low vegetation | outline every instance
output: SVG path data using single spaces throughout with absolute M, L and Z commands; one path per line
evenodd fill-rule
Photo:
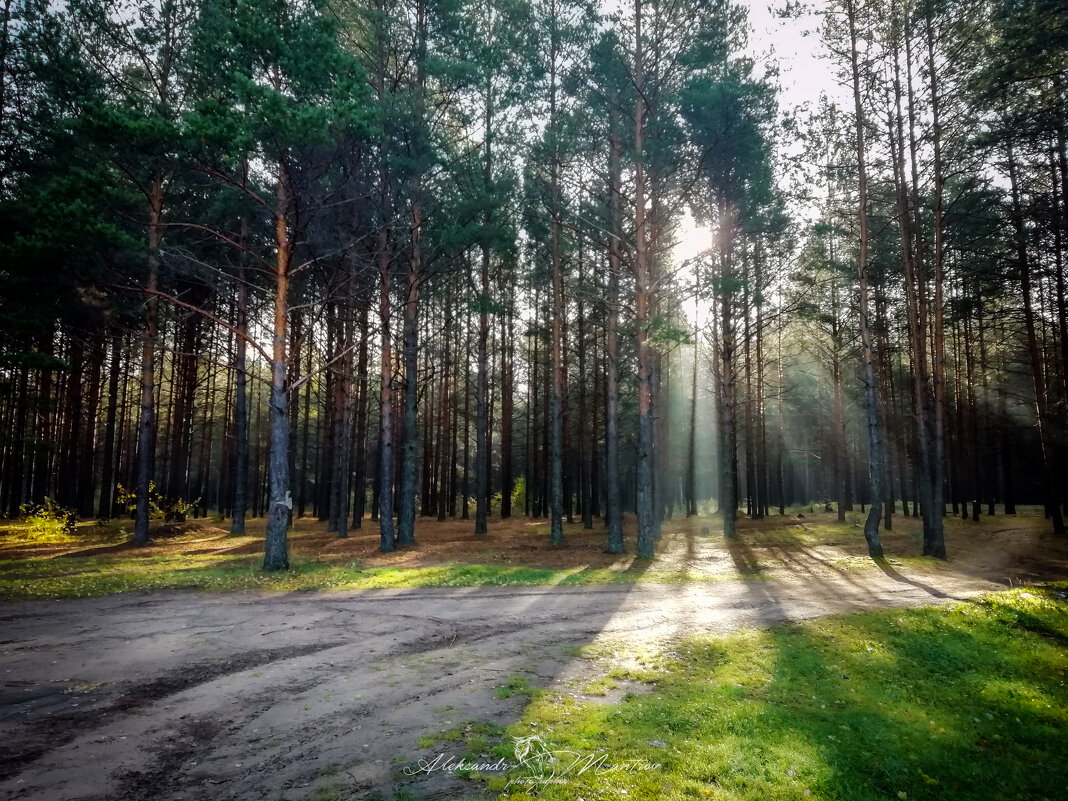
M 132 545 L 127 521 L 73 523 L 62 510 L 36 510 L 31 518 L 0 524 L 0 601 L 95 596 L 113 593 L 181 589 L 212 591 L 292 591 L 469 586 L 509 586 L 708 582 L 736 579 L 759 580 L 778 575 L 837 575 L 898 568 L 933 579 L 946 570 L 973 574 L 999 562 L 1010 564 L 1018 553 L 1034 553 L 1041 547 L 1047 565 L 1068 564 L 1068 544 L 1042 532 L 1043 523 L 1037 515 L 985 518 L 978 524 L 947 519 L 946 531 L 954 559 L 948 564 L 919 555 L 922 544 L 917 520 L 898 519 L 895 532 L 883 535 L 891 558 L 880 567 L 867 558 L 860 525 L 836 523 L 833 512 L 740 521 L 741 539 L 725 544 L 712 515 L 666 522 L 655 560 L 636 560 L 629 538 L 627 555 L 605 554 L 605 532 L 599 525 L 588 531 L 578 523 L 566 525 L 564 547 L 549 546 L 543 520 L 494 520 L 489 534 L 475 538 L 462 522 L 421 521 L 416 546 L 383 555 L 371 526 L 342 540 L 325 531 L 320 520 L 298 519 L 289 536 L 292 568 L 284 573 L 262 572 L 262 520 L 249 521 L 249 536 L 228 536 L 225 521 L 199 520 L 177 523 L 156 522 L 149 545 Z M 1000 569 L 999 578 L 1032 579 Z M 625 520 L 625 530 L 630 538 L 634 521 Z
M 494 755 L 514 760 L 513 738 L 537 736 L 557 760 L 536 759 L 505 777 L 485 777 L 490 790 L 517 801 L 536 796 L 545 800 L 644 799 L 659 801 L 700 798 L 764 801 L 816 799 L 962 801 L 1064 798 L 1063 763 L 1068 744 L 1068 584 L 1000 593 L 952 607 L 868 612 L 716 637 L 693 638 L 633 672 L 635 678 L 655 685 L 652 694 L 628 695 L 619 706 L 583 701 L 550 690 L 536 694 L 522 719 L 508 730 Z M 582 772 L 583 760 L 603 755 L 605 759 Z M 624 769 L 625 765 L 659 765 L 652 769 Z M 598 653 L 597 662 L 611 661 L 610 654 Z

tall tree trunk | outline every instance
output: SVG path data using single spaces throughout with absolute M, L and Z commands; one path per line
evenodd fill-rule
M 940 88 L 935 57 L 930 4 L 926 8 L 926 25 L 931 105 L 931 139 L 933 154 L 934 202 L 933 217 L 934 245 L 932 269 L 934 283 L 932 349 L 933 451 L 931 473 L 933 511 L 929 526 L 925 525 L 924 554 L 946 560 L 943 519 L 944 507 L 945 435 L 945 353 L 943 284 L 944 280 L 944 183 L 941 147 L 942 129 Z
M 367 447 L 368 408 L 369 404 L 368 348 L 369 328 L 369 303 L 365 289 L 361 287 L 358 301 L 358 333 L 359 339 L 356 374 L 357 388 L 357 402 L 355 419 L 355 460 L 353 481 L 355 490 L 352 523 L 352 529 L 361 530 L 366 507 Z
M 726 202 L 719 202 L 721 287 L 720 294 L 718 353 L 719 360 L 718 393 L 720 424 L 719 428 L 720 466 L 720 493 L 719 504 L 723 519 L 724 536 L 728 539 L 735 539 L 737 535 L 738 481 L 737 454 L 735 352 L 736 346 L 733 316 L 732 285 L 733 270 L 731 265 L 733 240 L 731 213 Z
M 621 162 L 621 144 L 616 130 L 617 124 L 616 115 L 613 109 L 610 123 L 609 172 L 609 210 L 610 218 L 605 355 L 606 376 L 605 381 L 605 483 L 606 521 L 608 529 L 608 552 L 618 554 L 624 551 L 620 489 L 618 413 L 618 373 L 619 351 L 618 335 L 619 301 L 619 278 L 622 268 Z
M 451 477 L 454 473 L 455 455 L 452 448 L 455 438 L 452 416 L 455 388 L 452 383 L 453 361 L 452 343 L 453 339 L 454 313 L 452 298 L 452 286 L 446 288 L 444 303 L 444 351 L 439 430 L 439 449 L 442 455 L 440 466 L 440 485 L 437 497 L 437 520 L 444 521 L 449 510 L 452 481 Z
M 290 488 L 288 398 L 286 382 L 288 369 L 287 343 L 288 303 L 290 281 L 290 263 L 293 245 L 292 232 L 288 224 L 288 217 L 293 200 L 290 189 L 290 177 L 285 164 L 279 162 L 277 181 L 277 203 L 275 211 L 275 243 L 277 250 L 272 359 L 272 377 L 270 391 L 270 443 L 268 476 L 269 498 L 263 567 L 265 571 L 288 570 L 289 564 L 287 533 L 292 507 Z
M 353 371 L 354 327 L 352 301 L 355 295 L 355 266 L 351 265 L 347 286 L 346 299 L 342 304 L 344 311 L 340 324 L 341 334 L 341 355 L 339 362 L 337 381 L 341 389 L 341 401 L 339 433 L 336 443 L 337 457 L 335 473 L 337 516 L 336 530 L 338 538 L 348 538 L 352 451 L 352 427 L 354 400 L 352 375 Z
M 853 0 L 848 0 L 848 19 L 850 35 L 850 50 L 855 116 L 855 141 L 859 171 L 858 204 L 859 239 L 858 270 L 860 290 L 859 313 L 869 450 L 868 467 L 871 503 L 865 522 L 864 532 L 870 558 L 883 559 L 879 527 L 882 515 L 884 463 L 885 459 L 882 429 L 879 413 L 878 389 L 875 364 L 874 339 L 869 320 L 869 287 L 870 281 L 868 267 L 869 243 L 868 220 L 868 187 L 864 119 L 858 58 L 855 11 Z
M 1053 452 L 1052 425 L 1048 409 L 1043 354 L 1038 342 L 1032 292 L 1032 277 L 1018 183 L 1016 162 L 1011 138 L 1006 140 L 1007 158 L 1011 195 L 1011 214 L 1016 248 L 1017 264 L 1020 276 L 1025 326 L 1031 367 L 1032 385 L 1035 396 L 1035 405 L 1043 469 L 1042 473 L 1044 503 L 1047 517 L 1052 520 L 1055 535 L 1065 535 L 1065 529 L 1060 502 L 1056 463 Z
M 142 343 L 140 420 L 138 429 L 136 506 L 133 541 L 138 544 L 148 544 L 150 508 L 150 486 L 155 458 L 156 433 L 155 428 L 155 395 L 154 370 L 156 337 L 158 333 L 157 300 L 153 294 L 149 294 L 145 306 L 145 326 Z M 158 288 L 159 251 L 162 235 L 162 213 L 164 198 L 164 182 L 162 176 L 155 176 L 152 182 L 149 198 L 148 255 L 148 274 L 146 280 L 146 288 L 149 293 L 154 293 Z
M 502 322 L 501 403 L 501 471 L 502 485 L 501 518 L 506 519 L 512 516 L 512 495 L 515 483 L 513 459 L 514 425 L 514 345 L 515 337 L 514 326 L 515 312 L 514 293 L 515 281 L 508 281 L 505 293 L 508 300 L 508 311 L 503 317 Z
M 391 275 L 388 232 L 385 226 L 389 214 L 384 210 L 378 237 L 379 317 L 381 342 L 380 353 L 380 400 L 379 455 L 378 459 L 380 546 L 382 553 L 395 550 L 393 479 L 393 434 L 392 349 L 390 329 L 391 317 Z M 383 207 L 386 202 L 385 177 L 383 173 Z
M 637 89 L 634 122 L 635 260 L 634 264 L 636 288 L 635 305 L 635 321 L 638 358 L 638 407 L 637 468 L 637 558 L 652 558 L 654 553 L 654 524 L 653 471 L 656 460 L 653 452 L 652 407 L 653 356 L 650 346 L 650 303 L 653 290 L 648 238 L 646 183 L 644 152 L 644 139 L 648 109 L 645 95 L 646 83 L 643 60 L 642 0 L 635 0 L 634 11 L 635 29 L 634 84 Z
M 479 301 L 479 324 L 477 345 L 476 414 L 475 496 L 476 494 L 475 534 L 485 534 L 489 530 L 487 525 L 490 457 L 489 448 L 489 393 L 488 358 L 491 246 L 487 235 L 481 246 L 480 290 Z M 484 122 L 484 147 L 483 184 L 487 193 L 491 190 L 493 161 L 492 138 L 493 105 L 494 97 L 492 80 L 487 80 Z M 487 232 L 491 224 L 491 213 L 488 206 L 483 215 L 482 222 Z
M 551 137 L 550 174 L 550 220 L 551 324 L 552 392 L 550 414 L 550 544 L 563 545 L 563 407 L 564 377 L 562 332 L 564 309 L 562 266 L 560 248 L 560 215 L 559 158 L 556 152 L 557 121 L 556 112 L 556 65 L 557 51 L 556 24 L 553 25 L 550 47 L 550 95 L 549 128 L 546 136 Z M 551 3 L 551 13 L 555 14 L 555 3 Z
M 112 334 L 110 358 L 108 372 L 108 398 L 105 416 L 104 447 L 102 461 L 102 473 L 101 490 L 98 508 L 98 517 L 106 520 L 112 517 L 114 506 L 116 435 L 117 417 L 119 398 L 119 375 L 121 363 L 122 337 L 120 333 L 116 332 Z
M 239 255 L 237 279 L 237 333 L 235 342 L 234 453 L 233 508 L 230 535 L 241 536 L 245 534 L 246 513 L 249 505 L 249 483 L 250 459 L 247 356 L 248 316 L 248 290 L 243 257 Z M 241 219 L 241 243 L 247 238 L 247 220 Z
M 411 238 L 406 285 L 404 324 L 404 438 L 398 504 L 397 545 L 411 545 L 415 543 L 414 532 L 416 481 L 419 441 L 418 400 L 419 303 L 422 280 L 422 213 L 421 182 L 418 176 L 413 183 L 411 207 Z
M 464 418 L 463 441 L 463 476 L 461 492 L 461 520 L 468 520 L 470 516 L 469 506 L 470 490 L 470 424 L 471 420 L 470 409 L 470 398 L 471 378 L 470 373 L 471 351 L 470 340 L 471 322 L 471 310 L 470 305 L 468 301 L 464 329 Z
M 78 480 L 80 473 L 81 450 L 79 441 L 84 423 L 83 384 L 84 378 L 85 346 L 80 337 L 69 337 L 69 361 L 70 368 L 67 378 L 62 423 L 59 430 L 57 443 L 60 456 L 59 469 L 59 480 L 56 487 L 56 498 L 63 507 L 72 507 L 76 505 L 78 496 Z
M 94 493 L 96 427 L 101 390 L 101 383 L 105 344 L 104 336 L 98 332 L 92 337 L 89 355 L 89 378 L 86 396 L 85 421 L 82 430 L 82 438 L 78 444 L 81 454 L 79 462 L 78 493 L 78 505 L 79 515 L 83 517 L 92 517 Z
M 588 450 L 587 415 L 586 347 L 585 330 L 585 310 L 582 298 L 584 290 L 583 281 L 584 266 L 581 262 L 581 246 L 579 263 L 580 277 L 577 308 L 578 342 L 579 409 L 576 437 L 579 463 L 578 468 L 580 510 L 584 529 L 592 529 L 593 525 L 590 501 L 590 459 Z

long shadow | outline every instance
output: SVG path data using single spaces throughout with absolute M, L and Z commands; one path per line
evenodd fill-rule
M 840 580 L 859 589 L 867 589 L 866 585 L 851 572 L 847 570 L 836 566 L 828 560 L 820 558 L 814 550 L 801 542 L 794 545 L 779 545 L 765 547 L 769 554 L 773 553 L 780 563 L 784 566 L 792 566 L 796 571 L 804 573 L 816 580 L 820 580 L 819 571 L 824 570 L 829 570 L 837 574 Z
M 417 706 L 425 710 L 421 717 L 428 724 L 422 735 L 449 728 L 433 708 L 456 707 L 447 714 L 451 723 L 460 718 L 474 720 L 456 741 L 452 733 L 414 755 L 413 765 L 442 753 L 454 757 L 483 758 L 481 762 L 494 762 L 501 756 L 514 765 L 519 745 L 506 736 L 506 728 L 518 722 L 532 699 L 528 687 L 551 688 L 565 696 L 578 694 L 601 673 L 579 654 L 582 647 L 593 643 L 639 590 L 638 583 L 656 562 L 634 558 L 634 519 L 624 517 L 625 558 L 632 560 L 625 570 L 626 580 L 610 584 L 581 584 L 584 575 L 602 568 L 584 567 L 559 585 L 515 588 L 466 588 L 453 611 L 457 618 L 439 657 L 444 665 L 462 664 L 463 682 L 433 680 L 413 698 L 401 701 L 408 710 L 388 711 L 385 728 L 391 728 L 390 720 L 410 717 L 410 707 Z M 432 773 L 409 776 L 394 770 L 387 785 L 378 785 L 385 798 L 479 797 L 469 782 L 459 781 L 455 774 Z M 581 522 L 565 525 L 565 551 L 569 546 L 568 534 L 581 532 Z M 678 585 L 661 585 L 665 592 L 678 591 Z M 429 650 L 418 658 L 436 659 Z M 497 792 L 487 792 L 486 798 L 498 798 Z M 443 605 L 434 614 L 444 617 Z
M 896 798 L 966 801 L 1063 797 L 1063 758 L 1068 742 L 1062 711 L 1068 696 L 1062 682 L 1064 618 L 1058 625 L 1014 609 L 1003 612 L 1000 624 L 943 608 L 863 614 L 771 628 L 762 636 L 682 648 L 687 660 L 677 679 L 666 682 L 663 697 L 640 699 L 623 725 L 649 725 L 674 717 L 682 721 L 665 739 L 671 751 L 688 755 L 679 771 L 693 781 L 713 786 L 726 797 L 750 800 L 785 797 L 871 801 Z M 1021 619 L 1036 636 L 1034 644 L 1005 642 L 1006 627 L 1019 628 Z M 686 673 L 700 668 L 700 680 Z
M 749 544 L 740 537 L 725 540 L 727 550 L 742 581 L 745 592 L 753 608 L 761 610 L 758 616 L 761 623 L 776 623 L 785 619 L 785 612 L 780 598 L 760 576 L 763 566 Z
M 10 755 L 11 787 L 44 798 L 56 796 L 57 767 L 82 754 L 100 764 L 115 765 L 109 776 L 116 797 L 139 797 L 135 790 L 166 767 L 169 786 L 183 793 L 214 795 L 217 782 L 253 782 L 250 794 L 275 798 L 284 787 L 305 786 L 304 796 L 338 782 L 340 797 L 360 797 L 365 793 L 453 797 L 471 794 L 472 786 L 452 772 L 406 776 L 401 769 L 442 753 L 457 758 L 487 747 L 474 740 L 490 731 L 496 736 L 523 714 L 531 687 L 562 686 L 581 669 L 579 693 L 591 679 L 588 660 L 577 658 L 578 649 L 596 639 L 626 605 L 628 624 L 638 620 L 632 596 L 653 562 L 634 560 L 634 520 L 624 522 L 629 564 L 625 583 L 591 586 L 466 587 L 259 594 L 150 593 L 32 604 L 34 614 L 6 623 L 0 668 L 7 684 L 20 688 L 52 676 L 62 677 L 56 708 L 32 709 L 0 701 L 0 713 L 18 721 L 4 731 L 13 741 L 40 742 L 32 733 L 48 716 L 98 708 L 145 678 L 181 675 L 189 681 L 136 710 L 111 709 L 69 743 L 42 744 L 40 752 Z M 199 720 L 227 722 L 209 738 L 198 739 L 180 764 L 167 762 L 166 732 L 182 732 Z M 139 736 L 148 761 L 136 774 L 124 769 L 121 736 L 144 732 L 146 714 L 156 735 Z M 238 670 L 249 656 L 269 648 L 295 656 L 275 656 L 254 670 Z M 208 659 L 235 667 L 226 677 L 196 669 Z M 577 562 L 584 563 L 578 523 L 573 530 Z M 437 736 L 459 727 L 460 739 Z M 664 592 L 681 592 L 680 585 L 664 585 Z
M 1027 654 L 999 647 L 1001 635 L 968 625 L 946 625 L 942 610 L 909 611 L 906 626 L 885 614 L 855 616 L 832 622 L 773 628 L 769 633 L 777 653 L 772 680 L 766 691 L 763 713 L 772 717 L 766 730 L 754 733 L 766 748 L 776 729 L 805 736 L 807 749 L 798 761 L 808 761 L 807 780 L 816 797 L 867 799 L 898 797 L 944 799 L 1038 798 L 1048 794 L 1060 780 L 1051 755 L 1065 748 L 1065 736 L 1046 704 L 1034 702 L 1057 692 L 1053 669 L 1043 682 Z M 981 698 L 990 709 L 977 717 L 961 708 L 960 697 Z M 1051 666 L 1059 661 L 1051 647 L 1042 655 Z
M 923 590 L 934 597 L 943 599 L 952 597 L 947 594 L 931 586 L 907 577 L 892 568 L 889 564 L 886 559 L 874 559 L 873 561 L 884 574 L 895 581 L 913 586 Z

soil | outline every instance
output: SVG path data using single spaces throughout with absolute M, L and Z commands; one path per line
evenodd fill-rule
M 702 532 L 709 520 L 668 523 L 654 570 L 708 571 L 708 582 L 619 584 L 581 587 L 457 588 L 280 594 L 175 592 L 0 604 L 0 798 L 64 801 L 344 799 L 409 797 L 444 799 L 477 796 L 480 787 L 444 771 L 405 775 L 421 759 L 464 754 L 464 744 L 444 741 L 422 748 L 419 740 L 474 720 L 503 725 L 518 719 L 527 698 L 495 691 L 519 674 L 533 684 L 575 694 L 634 649 L 662 649 L 681 636 L 790 621 L 851 610 L 950 602 L 1019 583 L 1068 578 L 1068 543 L 1044 534 L 1040 518 L 998 518 L 947 527 L 948 564 L 892 559 L 880 568 L 864 560 L 860 531 L 822 536 L 818 527 L 834 520 L 830 515 L 746 522 L 738 544 Z M 422 523 L 419 549 L 378 556 L 372 531 L 343 541 L 298 526 L 294 551 L 370 565 L 438 565 L 444 561 L 623 568 L 631 561 L 602 553 L 604 532 L 569 529 L 567 549 L 549 549 L 537 524 L 522 522 L 475 540 L 466 523 Z M 253 552 L 260 544 L 227 538 L 202 522 L 173 529 L 148 552 Z M 913 555 L 918 545 L 911 520 L 886 540 L 888 554 Z M 597 643 L 604 658 L 576 657 L 577 647 Z M 98 546 L 116 554 L 146 553 L 121 545 Z M 46 554 L 84 553 L 89 549 L 66 545 Z

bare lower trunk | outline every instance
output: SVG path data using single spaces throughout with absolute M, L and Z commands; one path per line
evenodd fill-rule
M 233 509 L 230 533 L 234 535 L 244 535 L 246 514 L 248 503 L 249 453 L 249 429 L 247 371 L 247 343 L 245 338 L 248 328 L 247 289 L 244 270 L 242 265 L 238 273 L 237 300 L 237 324 L 238 332 L 235 345 L 235 386 L 234 413 L 235 460 L 234 469 Z M 246 226 L 243 220 L 242 225 L 243 234 Z
M 871 491 L 871 504 L 865 521 L 864 532 L 870 558 L 883 559 L 879 527 L 882 515 L 883 489 L 882 483 L 885 472 L 885 457 L 877 391 L 873 334 L 869 322 L 869 284 L 868 261 L 869 237 L 868 233 L 866 152 L 864 134 L 864 122 L 857 49 L 854 3 L 850 0 L 847 7 L 851 47 L 852 78 L 854 95 L 857 155 L 859 167 L 859 196 L 858 200 L 859 238 L 858 268 L 860 289 L 860 329 L 869 447 L 869 479 Z
M 355 423 L 354 496 L 354 502 L 352 518 L 352 529 L 361 530 L 366 506 L 367 452 L 367 436 L 369 389 L 368 366 L 369 304 L 361 289 L 358 313 L 359 317 L 358 332 L 359 340 L 356 377 L 357 383 L 357 404 L 355 418 Z
M 621 181 L 621 145 L 615 129 L 616 120 L 613 112 L 609 160 L 610 229 L 605 350 L 605 432 L 606 470 L 605 485 L 606 521 L 608 529 L 608 553 L 623 553 L 624 546 L 622 529 L 619 466 L 618 402 L 618 359 L 619 276 L 622 268 L 622 221 L 620 205 Z
M 649 342 L 650 328 L 651 269 L 648 242 L 644 153 L 644 134 L 648 110 L 644 94 L 645 83 L 643 55 L 641 0 L 635 0 L 635 48 L 634 81 L 638 89 L 634 116 L 635 184 L 635 279 L 636 283 L 635 318 L 638 359 L 638 413 L 636 509 L 637 515 L 637 558 L 652 558 L 654 551 L 654 525 L 653 472 L 654 467 L 652 405 L 653 358 Z
M 406 286 L 404 325 L 404 367 L 405 381 L 404 404 L 404 437 L 398 507 L 397 544 L 410 545 L 415 543 L 414 528 L 417 460 L 419 444 L 418 409 L 418 369 L 419 336 L 418 323 L 420 292 L 422 280 L 422 208 L 419 196 L 421 189 L 417 181 L 411 211 L 411 245 Z
M 552 311 L 551 322 L 552 391 L 550 413 L 550 541 L 551 545 L 563 545 L 563 405 L 564 379 L 562 331 L 564 310 L 562 271 L 559 237 L 560 222 L 558 205 L 559 193 L 556 159 L 554 155 L 551 170 L 551 230 L 550 235 Z
M 1032 296 L 1032 276 L 1017 180 L 1017 172 L 1012 142 L 1007 143 L 1007 156 L 1009 171 L 1012 205 L 1012 216 L 1024 309 L 1025 326 L 1031 366 L 1032 386 L 1035 396 L 1035 405 L 1043 470 L 1044 503 L 1047 517 L 1051 519 L 1055 534 L 1064 535 L 1065 529 L 1059 497 L 1059 487 L 1053 450 L 1051 424 L 1046 393 L 1043 355 L 1038 342 Z
M 135 515 L 133 541 L 139 544 L 147 544 L 150 512 L 150 487 L 155 456 L 155 386 L 154 377 L 155 343 L 158 332 L 157 301 L 151 293 L 146 300 L 145 323 L 142 346 L 141 383 L 141 399 L 138 435 L 138 458 Z M 157 289 L 159 264 L 158 251 L 161 240 L 162 207 L 164 195 L 163 180 L 157 176 L 153 182 L 149 199 L 148 262 L 147 290 L 154 293 Z
M 288 214 L 291 201 L 288 172 L 280 163 L 278 172 L 277 207 L 275 213 L 275 242 L 277 249 L 273 342 L 271 366 L 272 374 L 270 397 L 270 445 L 268 471 L 269 498 L 263 569 L 267 571 L 285 570 L 289 568 L 287 533 L 292 506 L 290 486 L 288 401 L 286 381 L 288 369 L 287 345 L 289 274 L 292 249 L 291 233 L 288 224 Z
M 726 203 L 720 203 L 720 261 L 722 286 L 719 301 L 718 379 L 720 470 L 720 492 L 719 505 L 723 518 L 723 534 L 728 539 L 737 538 L 738 477 L 737 460 L 735 351 L 736 347 L 733 316 L 733 305 L 730 288 L 732 275 L 731 260 L 732 227 L 730 217 L 731 212 Z
M 379 291 L 379 316 L 381 336 L 380 361 L 380 408 L 378 473 L 379 491 L 378 506 L 380 530 L 380 551 L 385 552 L 393 551 L 395 547 L 395 534 L 393 514 L 393 425 L 392 358 L 390 324 L 391 320 L 390 275 L 390 260 L 388 250 L 388 234 L 383 224 L 378 237 Z
M 108 371 L 108 395 L 104 439 L 102 484 L 97 516 L 102 519 L 111 519 L 114 508 L 115 466 L 115 447 L 116 427 L 119 393 L 119 375 L 121 363 L 122 337 L 116 332 L 112 337 L 110 359 Z

